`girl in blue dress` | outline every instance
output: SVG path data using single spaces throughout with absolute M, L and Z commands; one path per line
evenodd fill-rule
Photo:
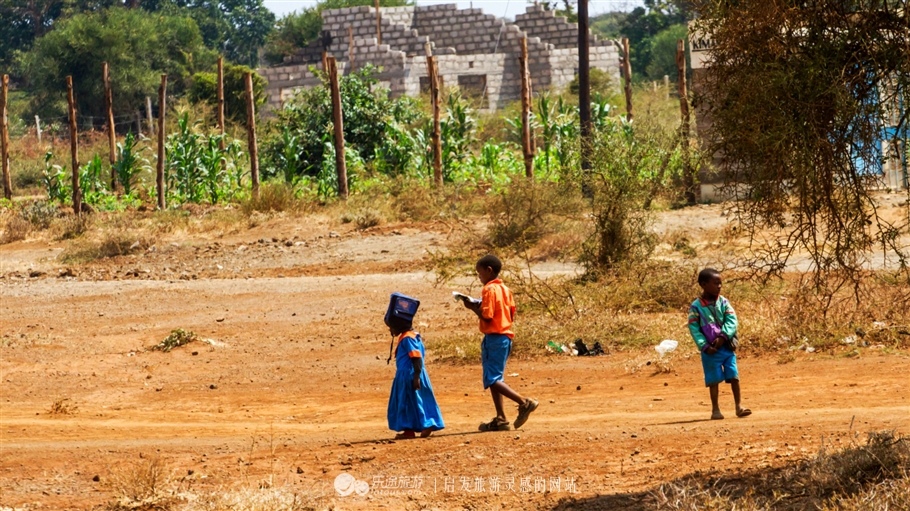
M 397 432 L 395 439 L 404 439 L 415 438 L 418 431 L 422 438 L 429 437 L 433 431 L 444 429 L 444 423 L 423 361 L 425 357 L 425 349 L 420 335 L 411 330 L 411 321 L 398 317 L 392 317 L 387 320 L 391 335 L 397 338 L 398 343 L 395 349 L 396 373 L 391 390 L 387 415 L 390 429 Z

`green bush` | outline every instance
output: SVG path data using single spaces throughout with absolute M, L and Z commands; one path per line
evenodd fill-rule
M 263 173 L 266 178 L 282 174 L 288 182 L 304 176 L 317 177 L 323 169 L 323 162 L 332 157 L 332 108 L 330 96 L 326 86 L 298 91 L 277 114 L 266 130 L 270 133 L 262 140 Z M 389 99 L 388 90 L 376 87 L 375 67 L 367 66 L 361 70 L 342 77 L 340 84 L 342 103 L 344 134 L 346 149 L 354 150 L 365 163 L 375 162 L 378 156 L 387 157 L 390 153 L 381 148 L 389 146 L 388 138 L 392 126 L 409 126 L 419 119 L 420 115 L 413 100 L 409 98 Z M 408 165 L 407 161 L 395 163 L 393 157 L 382 164 L 384 169 L 391 165 Z
M 246 66 L 224 63 L 224 75 L 225 117 L 238 123 L 247 124 L 247 96 L 245 80 L 245 73 L 252 73 L 254 102 L 257 113 L 266 101 L 265 87 L 267 82 L 258 73 Z M 205 102 L 217 108 L 217 72 L 201 72 L 193 75 L 192 84 L 189 89 L 189 99 L 194 102 Z

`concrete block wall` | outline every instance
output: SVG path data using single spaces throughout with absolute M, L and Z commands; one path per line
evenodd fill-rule
M 551 44 L 558 49 L 569 49 L 578 47 L 578 23 L 568 23 L 565 17 L 557 17 L 554 11 L 548 11 L 538 5 L 533 5 L 526 8 L 526 13 L 517 15 L 514 23 L 529 35 L 540 38 L 543 42 Z M 597 35 L 591 34 L 589 29 L 589 43 L 590 47 L 601 46 L 611 46 L 613 42 L 606 40 L 600 40 Z
M 551 88 L 563 88 L 573 80 L 577 66 L 577 25 L 533 5 L 513 23 L 485 14 L 479 9 L 458 9 L 456 4 L 442 4 L 433 6 L 381 8 L 382 45 L 376 44 L 376 9 L 366 6 L 323 11 L 324 27 L 333 37 L 328 52 L 337 59 L 341 71 L 346 73 L 370 63 L 383 69 L 376 77 L 394 96 L 420 94 L 420 77 L 426 78 L 425 44 L 429 43 L 437 59 L 444 86 L 458 85 L 460 76 L 463 82 L 485 83 L 485 104 L 494 109 L 520 98 L 521 80 L 518 60 L 521 39 L 527 37 L 530 69 L 534 91 L 538 93 Z M 260 70 L 268 81 L 269 105 L 275 107 L 296 88 L 319 85 L 319 79 L 307 70 L 308 65 L 321 68 L 322 41 L 315 41 L 291 56 L 282 66 Z M 619 84 L 618 50 L 610 41 L 599 41 L 592 36 L 591 65 L 609 72 Z M 354 65 L 349 64 L 350 46 L 348 27 L 351 27 L 354 43 Z

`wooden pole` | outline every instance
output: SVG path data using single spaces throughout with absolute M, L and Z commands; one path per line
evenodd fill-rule
M 37 138 L 38 143 L 41 144 L 42 142 L 42 132 L 40 123 L 40 119 L 38 115 L 35 115 Z
M 258 150 L 256 132 L 256 123 L 255 100 L 252 77 L 252 73 L 245 73 L 245 79 L 247 102 L 248 149 L 250 158 L 252 187 L 252 194 L 255 199 L 259 199 L 260 193 Z
M 2 86 L 0 86 L 0 159 L 2 159 L 2 176 L 4 192 L 4 197 L 8 200 L 12 200 L 12 191 L 9 155 L 8 110 L 7 108 L 8 100 L 8 90 L 9 76 L 5 73 L 2 77 Z
M 521 54 L 520 59 L 521 86 L 522 126 L 522 146 L 526 173 L 526 177 L 533 178 L 533 159 L 532 136 L 530 124 L 531 106 L 530 76 L 528 58 L 527 37 L 522 37 L 520 41 Z
M 349 46 L 349 69 L 352 73 L 354 69 L 354 44 L 353 29 L 351 25 L 348 26 Z
M 157 142 L 157 152 L 158 156 L 156 174 L 157 199 L 158 207 L 161 211 L 166 208 L 164 175 L 165 159 L 165 132 L 167 75 L 162 73 L 159 91 L 159 106 L 158 119 Z
M 581 163 L 582 171 L 586 173 L 591 169 L 590 155 L 592 148 L 591 138 L 590 85 L 589 36 L 588 0 L 578 0 L 578 44 L 579 66 L 578 74 L 579 84 L 579 108 L 581 155 Z M 582 188 L 586 197 L 590 194 L 585 181 Z
M 148 95 L 146 98 L 146 121 L 148 126 L 148 130 L 150 134 L 155 133 L 154 119 L 152 113 L 152 104 L 151 99 Z
M 142 121 L 141 114 L 139 110 L 135 110 L 134 113 L 134 121 L 136 126 L 137 132 L 137 136 L 142 136 L 143 131 L 142 128 Z
M 116 161 L 116 136 L 114 118 L 112 104 L 112 91 L 110 79 L 110 71 L 108 62 L 104 62 L 102 71 L 103 73 L 103 81 L 105 104 L 106 118 L 108 131 L 109 145 L 109 159 L 111 167 L 111 190 L 116 190 L 116 172 L 114 168 Z
M 443 185 L 443 175 L 442 171 L 440 123 L 440 105 L 439 82 L 438 69 L 436 60 L 434 56 L 427 56 L 427 69 L 430 87 L 430 98 L 433 111 L 433 130 L 431 136 L 431 140 L 433 152 L 434 185 L 440 190 Z
M 219 133 L 222 137 L 219 143 L 220 150 L 224 151 L 225 149 L 224 135 L 225 131 L 225 124 L 224 109 L 225 103 L 223 81 L 224 83 L 223 61 L 223 57 L 219 57 L 217 65 L 217 113 L 216 111 Z
M 664 75 L 663 80 L 663 84 L 666 95 L 666 97 L 668 100 L 670 96 L 669 87 L 669 77 L 668 75 Z
M 680 103 L 681 123 L 680 132 L 683 162 L 683 178 L 685 189 L 685 197 L 688 204 L 692 205 L 697 202 L 697 195 L 695 187 L 695 177 L 690 167 L 689 156 L 689 135 L 690 117 L 688 100 L 687 96 L 686 73 L 686 63 L 685 46 L 683 40 L 677 40 L 677 46 L 676 61 L 678 72 L 678 88 Z
M 632 91 L 631 78 L 630 50 L 628 38 L 622 38 L 623 64 L 623 73 L 625 84 L 624 90 L 625 94 L 627 115 L 627 120 L 631 121 L 633 117 Z
M 328 73 L 328 53 L 325 49 L 322 52 L 322 68 L 323 72 Z
M 382 44 L 381 23 L 380 0 L 375 0 L 376 22 L 377 44 Z
M 333 117 L 335 148 L 336 166 L 338 181 L 338 194 L 342 199 L 346 199 L 348 195 L 348 187 L 344 147 L 343 115 L 338 76 L 335 58 L 330 56 L 327 59 L 333 109 Z
M 77 135 L 77 126 L 75 102 L 74 96 L 72 76 L 66 76 L 69 120 L 72 174 L 72 196 L 73 208 L 76 215 L 81 215 L 82 209 L 81 201 L 82 197 L 79 180 L 78 142 Z

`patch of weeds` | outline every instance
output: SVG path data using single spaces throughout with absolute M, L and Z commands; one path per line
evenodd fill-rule
M 781 365 L 793 362 L 797 359 L 794 354 L 790 352 L 784 352 L 779 355 L 777 360 L 777 364 Z
M 671 232 L 666 235 L 665 239 L 672 249 L 687 258 L 693 258 L 697 256 L 697 252 L 688 236 L 685 232 L 677 230 Z
M 190 222 L 191 212 L 186 210 L 176 209 L 170 209 L 162 211 L 156 211 L 152 216 L 151 229 L 157 233 L 162 234 L 170 234 L 180 230 L 184 230 L 188 229 Z
M 0 244 L 6 244 L 18 241 L 24 240 L 32 229 L 32 224 L 18 215 L 4 215 L 8 217 L 2 225 L 2 232 L 0 232 Z
M 115 498 L 104 507 L 108 510 L 113 511 L 159 510 L 164 511 L 174 508 L 178 501 L 173 490 L 168 490 L 171 480 L 170 472 L 159 457 L 155 456 L 149 459 L 143 459 L 138 462 L 118 467 L 111 472 L 108 484 L 114 494 Z
M 55 204 L 44 201 L 33 201 L 24 206 L 20 213 L 21 217 L 30 223 L 34 228 L 42 230 L 47 229 L 58 215 L 59 211 Z
M 47 412 L 48 414 L 57 416 L 58 415 L 70 415 L 74 414 L 78 411 L 78 407 L 68 398 L 57 398 L 51 405 Z
M 651 491 L 646 498 L 649 509 L 686 510 L 761 510 L 782 509 L 789 510 L 816 509 L 844 511 L 906 509 L 910 501 L 910 443 L 906 437 L 896 437 L 893 431 L 870 432 L 864 445 L 854 444 L 831 453 L 824 450 L 811 459 L 777 469 L 763 469 L 711 478 L 700 476 L 689 476 L 663 484 Z
M 83 214 L 81 215 L 64 215 L 52 223 L 51 229 L 54 239 L 59 240 L 69 240 L 78 238 L 87 232 L 95 222 L 92 214 Z
M 267 182 L 260 185 L 260 191 L 259 198 L 249 197 L 245 198 L 240 201 L 240 208 L 244 215 L 249 216 L 254 212 L 269 213 L 274 213 L 298 211 L 306 207 L 308 202 L 297 197 L 296 193 L 293 187 L 283 182 Z
M 487 213 L 490 219 L 490 223 L 487 233 L 487 242 L 492 248 L 513 248 L 519 251 L 529 248 L 546 236 L 558 231 L 566 219 L 573 218 L 581 212 L 583 205 L 577 187 L 554 183 L 520 179 L 512 182 L 509 186 L 493 196 L 487 203 Z
M 160 343 L 149 349 L 168 352 L 175 348 L 191 343 L 189 342 L 199 341 L 200 337 L 192 331 L 187 331 L 179 328 L 174 330 Z
M 383 220 L 382 214 L 378 209 L 366 207 L 362 207 L 355 211 L 348 211 L 342 214 L 341 219 L 341 223 L 353 223 L 361 230 L 380 225 Z
M 148 246 L 147 239 L 137 239 L 136 235 L 120 230 L 111 229 L 103 232 L 98 240 L 83 240 L 72 243 L 64 249 L 58 257 L 61 262 L 67 264 L 77 264 L 107 258 L 125 255 L 139 251 Z

